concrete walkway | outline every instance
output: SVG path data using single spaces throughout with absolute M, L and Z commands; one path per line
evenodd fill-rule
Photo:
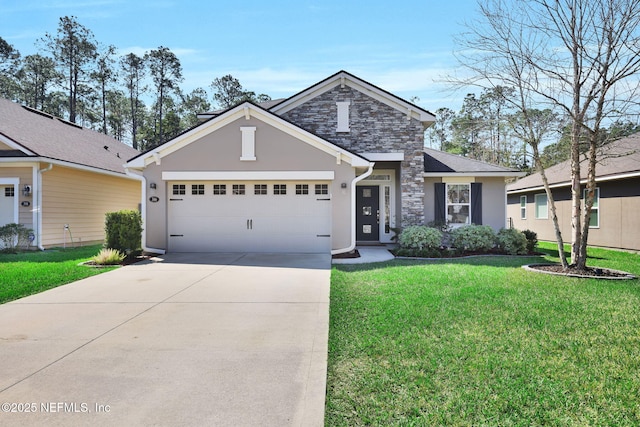
M 384 246 L 358 246 L 357 249 L 361 257 L 353 258 L 332 259 L 332 264 L 356 264 L 380 262 L 388 261 L 394 259 L 394 255 L 389 252 L 388 248 Z
M 0 306 L 0 425 L 120 425 L 323 426 L 327 352 L 330 264 L 330 255 L 234 254 L 176 254 L 132 265 Z

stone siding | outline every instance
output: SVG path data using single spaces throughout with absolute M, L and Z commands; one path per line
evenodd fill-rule
M 388 106 L 346 85 L 342 87 L 338 86 L 283 114 L 282 117 L 298 126 L 350 151 L 357 153 L 376 152 L 404 152 L 404 160 L 401 164 L 401 198 L 402 210 L 400 224 L 403 228 L 410 225 L 424 224 L 424 181 L 423 177 L 424 165 L 423 151 L 424 141 L 424 125 L 415 119 L 408 120 L 406 113 Z M 337 102 L 349 101 L 349 132 L 337 132 Z

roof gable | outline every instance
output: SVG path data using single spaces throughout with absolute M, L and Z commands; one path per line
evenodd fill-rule
M 129 160 L 125 167 L 141 169 L 154 162 L 159 163 L 163 157 L 167 156 L 219 129 L 243 117 L 246 119 L 255 118 L 288 134 L 307 144 L 336 157 L 337 161 L 345 161 L 355 167 L 360 166 L 369 166 L 369 161 L 358 155 L 336 145 L 298 127 L 287 121 L 252 103 L 247 101 L 232 108 L 208 120 L 162 145 Z
M 125 172 L 123 165 L 127 159 L 138 153 L 135 149 L 111 137 L 66 121 L 40 111 L 0 98 L 0 142 L 5 145 L 17 155 L 10 157 L 39 157 L 124 174 Z
M 428 111 L 359 78 L 345 71 L 339 71 L 339 72 L 275 105 L 268 109 L 272 112 L 279 115 L 287 112 L 330 90 L 339 85 L 346 85 L 367 95 L 385 104 L 406 114 L 410 118 L 414 118 L 424 123 L 433 123 L 436 117 Z

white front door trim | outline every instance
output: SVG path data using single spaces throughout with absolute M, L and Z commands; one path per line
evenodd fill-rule
M 379 225 L 379 234 L 381 243 L 393 243 L 392 239 L 395 234 L 391 229 L 387 232 L 385 225 L 385 220 L 388 214 L 390 228 L 396 227 L 396 187 L 395 170 L 378 169 L 374 169 L 371 175 L 367 178 L 359 182 L 358 185 L 371 185 L 378 186 L 380 190 L 379 193 L 380 218 Z M 389 201 L 386 203 L 385 198 L 388 190 Z M 381 178 L 388 175 L 390 179 L 376 179 L 377 177 Z
M 0 177 L 0 185 L 4 186 L 7 185 L 13 185 L 14 190 L 13 205 L 13 222 L 18 224 L 19 220 L 19 185 L 20 183 L 19 178 L 4 178 Z M 4 194 L 0 194 L 0 197 L 4 197 Z M 1 226 L 6 224 L 0 224 Z

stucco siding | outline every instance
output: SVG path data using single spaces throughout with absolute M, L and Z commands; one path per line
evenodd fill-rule
M 65 243 L 69 245 L 73 244 L 80 245 L 104 241 L 105 213 L 126 209 L 138 209 L 140 201 L 141 186 L 139 181 L 57 166 L 42 174 L 42 243 L 44 247 L 60 246 Z M 65 232 L 65 225 L 69 225 L 69 230 Z
M 344 160 L 338 165 L 335 155 L 324 152 L 256 118 L 248 120 L 243 118 L 230 123 L 219 129 L 162 158 L 159 166 L 153 162 L 145 168 L 144 174 L 149 187 L 151 183 L 156 184 L 156 189 L 148 189 L 147 198 L 155 196 L 160 200 L 155 203 L 147 201 L 147 245 L 154 248 L 167 249 L 167 202 L 169 195 L 169 188 L 162 178 L 162 171 L 335 171 L 335 177 L 331 184 L 332 222 L 332 249 L 339 249 L 349 246 L 351 225 L 351 191 L 350 184 L 355 176 L 354 168 Z M 242 136 L 240 127 L 256 127 L 255 136 L 255 161 L 242 161 Z M 348 184 L 346 189 L 341 188 L 342 183 Z
M 505 182 L 503 177 L 477 177 L 472 179 L 470 178 L 468 182 L 482 183 L 482 221 L 483 225 L 489 225 L 496 231 L 505 227 L 507 222 L 505 204 Z M 424 209 L 425 225 L 435 220 L 434 202 L 435 193 L 434 184 L 444 182 L 442 178 L 429 177 L 424 179 L 424 190 L 425 198 Z M 460 178 L 461 182 L 466 179 Z
M 19 184 L 15 190 L 15 197 L 17 198 L 19 207 L 19 223 L 28 228 L 34 228 L 33 219 L 34 195 L 27 196 L 23 195 L 23 191 L 24 185 L 29 184 L 33 187 L 33 167 L 13 167 L 6 165 L 2 165 L 0 168 L 0 178 L 16 178 L 19 180 Z M 22 206 L 22 202 L 29 202 L 29 206 Z
M 589 229 L 588 245 L 635 250 L 640 250 L 640 218 L 637 213 L 640 208 L 640 178 L 601 182 L 596 185 L 600 189 L 599 210 L 599 227 Z M 528 229 L 537 232 L 539 240 L 555 241 L 555 234 L 550 209 L 548 219 L 535 219 L 535 194 L 542 194 L 543 190 L 534 192 L 508 194 L 508 216 L 512 218 L 514 227 L 521 230 Z M 571 241 L 571 205 L 570 192 L 568 188 L 553 189 L 561 232 L 566 243 Z M 520 216 L 520 196 L 527 195 L 527 218 L 523 220 Z

